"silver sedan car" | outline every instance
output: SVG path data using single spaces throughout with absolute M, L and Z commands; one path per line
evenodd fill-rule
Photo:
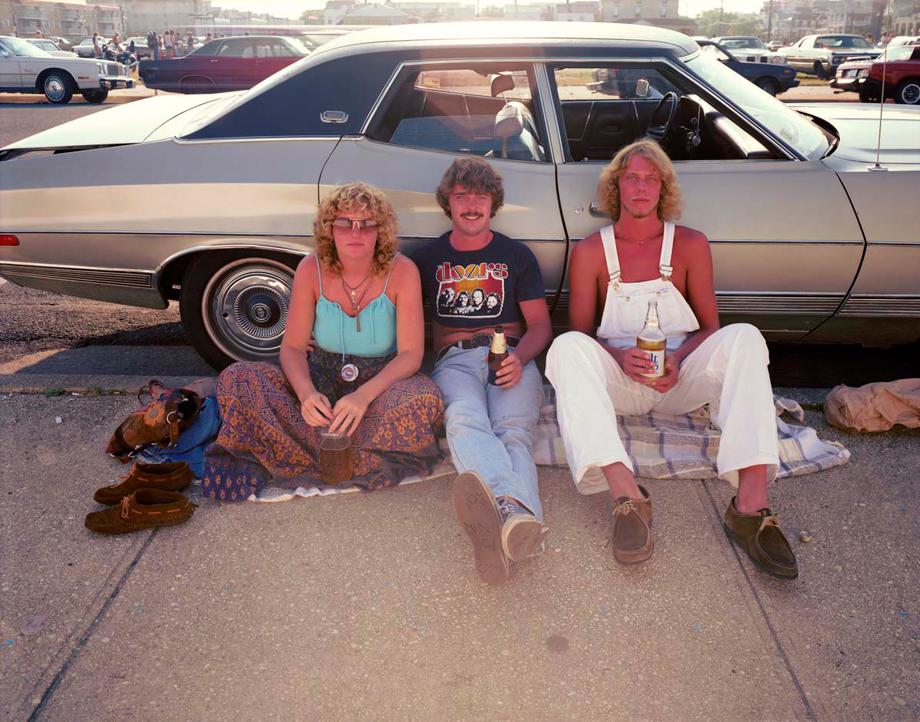
M 539 260 L 557 321 L 565 323 L 567 262 L 574 245 L 607 222 L 595 201 L 599 172 L 619 148 L 643 135 L 657 138 L 675 162 L 686 199 L 682 222 L 705 232 L 712 242 L 719 308 L 724 321 L 753 321 L 773 340 L 886 344 L 920 339 L 920 246 L 914 205 L 920 197 L 919 109 L 886 107 L 880 129 L 878 109 L 850 104 L 785 105 L 731 71 L 683 34 L 637 25 L 543 22 L 416 25 L 356 32 L 334 40 L 248 91 L 205 96 L 161 96 L 112 108 L 24 139 L 0 150 L 0 274 L 16 284 L 119 303 L 160 308 L 177 298 L 186 332 L 203 357 L 219 368 L 234 359 L 271 358 L 276 354 L 286 322 L 293 267 L 313 248 L 312 225 L 319 199 L 337 184 L 361 178 L 384 189 L 399 212 L 402 242 L 408 250 L 446 231 L 449 223 L 434 199 L 434 189 L 451 160 L 464 153 L 487 157 L 505 178 L 506 204 L 494 227 L 529 244 Z

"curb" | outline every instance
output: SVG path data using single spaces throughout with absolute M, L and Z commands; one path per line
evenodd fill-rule
M 110 91 L 108 96 L 104 102 L 99 104 L 91 104 L 84 100 L 79 93 L 75 93 L 73 98 L 68 104 L 57 106 L 48 102 L 42 94 L 28 93 L 0 93 L 0 104 L 12 104 L 23 105 L 63 107 L 70 105 L 97 105 L 101 107 L 116 104 L 123 104 L 155 96 L 155 91 L 141 86 L 139 93 L 136 89 Z M 164 91 L 160 91 L 164 94 L 171 94 Z

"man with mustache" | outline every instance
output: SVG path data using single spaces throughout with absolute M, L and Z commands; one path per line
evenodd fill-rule
M 450 292 L 496 298 L 493 304 L 467 305 L 462 314 L 434 305 L 433 336 L 437 357 L 432 376 L 444 396 L 447 437 L 454 463 L 460 473 L 453 485 L 453 502 L 457 517 L 472 542 L 477 573 L 487 583 L 498 584 L 510 579 L 510 564 L 540 552 L 547 528 L 543 523 L 536 468 L 532 456 L 533 436 L 543 398 L 543 380 L 533 360 L 551 340 L 551 326 L 542 277 L 534 254 L 523 244 L 490 229 L 490 220 L 503 204 L 504 194 L 501 177 L 484 159 L 471 157 L 458 159 L 447 169 L 436 192 L 437 200 L 452 223 L 452 229 L 417 251 L 413 257 L 420 270 L 424 295 L 432 302 Z M 494 385 L 488 383 L 487 355 L 495 327 L 502 325 L 509 348 Z
M 778 443 L 767 347 L 758 329 L 748 324 L 734 324 L 720 328 L 708 239 L 701 232 L 673 223 L 680 215 L 681 194 L 674 165 L 655 142 L 643 139 L 620 150 L 601 175 L 598 197 L 615 222 L 579 242 L 571 257 L 569 318 L 572 331 L 557 338 L 547 355 L 546 374 L 557 391 L 557 413 L 575 486 L 584 494 L 609 489 L 613 501 L 612 552 L 618 562 L 628 564 L 646 561 L 653 551 L 651 498 L 643 487 L 637 485 L 631 462 L 617 431 L 616 414 L 637 415 L 656 410 L 668 414 L 683 414 L 717 401 L 711 420 L 723 430 L 717 457 L 718 474 L 738 486 L 724 516 L 724 527 L 758 566 L 780 578 L 796 578 L 798 571 L 795 557 L 767 503 L 767 486 L 778 470 Z M 649 354 L 635 346 L 651 302 L 656 302 L 661 329 L 668 339 L 663 376 L 652 378 L 656 369 Z M 595 328 L 597 310 L 602 311 L 600 325 Z

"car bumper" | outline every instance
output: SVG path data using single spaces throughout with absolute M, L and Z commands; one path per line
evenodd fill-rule
M 793 77 L 793 78 L 786 80 L 782 80 L 780 81 L 786 91 L 787 90 L 800 86 L 800 82 L 798 79 Z
M 129 88 L 133 88 L 135 84 L 132 78 L 125 76 L 105 76 L 100 78 L 99 84 L 101 88 L 108 89 Z
M 867 79 L 864 75 L 863 77 L 851 77 L 845 78 L 835 77 L 830 83 L 830 87 L 844 91 L 858 92 L 863 88 Z

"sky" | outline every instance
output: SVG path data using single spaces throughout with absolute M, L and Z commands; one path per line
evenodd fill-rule
M 263 13 L 267 12 L 282 17 L 298 18 L 305 8 L 323 8 L 326 0 L 214 0 L 213 5 L 241 10 Z M 692 17 L 705 10 L 720 7 L 720 0 L 680 0 L 679 10 L 682 15 Z M 764 0 L 722 0 L 726 11 L 743 12 L 758 12 Z M 500 5 L 512 0 L 480 0 L 483 5 L 490 4 Z M 521 4 L 526 4 L 528 0 L 517 0 Z M 471 4 L 476 0 L 463 0 Z

